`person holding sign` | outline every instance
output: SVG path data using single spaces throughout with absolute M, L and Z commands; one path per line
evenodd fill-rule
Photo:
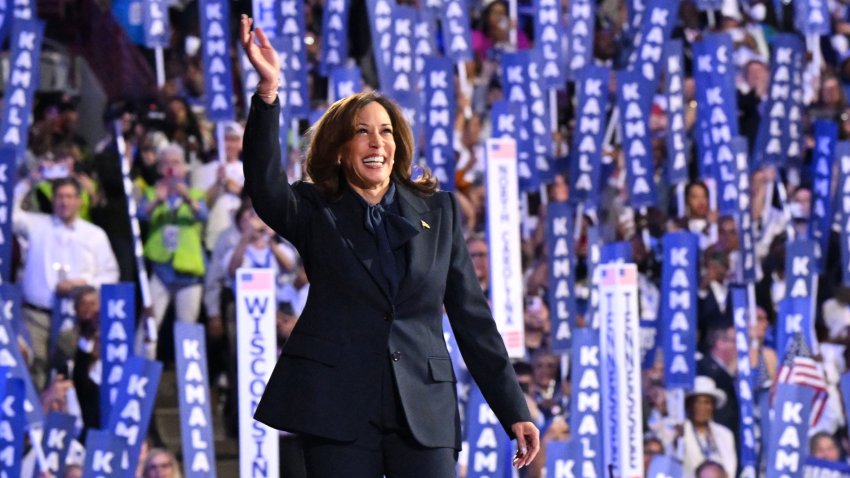
M 335 102 L 314 126 L 304 168 L 311 182 L 299 181 L 290 186 L 281 171 L 278 126 L 280 106 L 277 96 L 280 58 L 261 29 L 251 30 L 253 19 L 243 15 L 241 22 L 241 44 L 261 79 L 253 98 L 244 137 L 245 187 L 260 217 L 298 249 L 311 284 L 306 305 L 285 346 L 254 415 L 256 419 L 274 428 L 303 434 L 308 475 L 315 477 L 454 477 L 461 436 L 454 372 L 442 333 L 443 304 L 464 360 L 506 433 L 517 439 L 518 449 L 513 466 L 529 465 L 539 451 L 539 436 L 475 273 L 465 244 L 457 201 L 451 194 L 436 191 L 436 183 L 427 171 L 417 181 L 411 178 L 413 143 L 411 129 L 394 103 L 375 93 L 358 94 Z

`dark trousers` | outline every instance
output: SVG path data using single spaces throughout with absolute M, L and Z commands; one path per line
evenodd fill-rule
M 384 371 L 381 386 L 381 399 L 376 401 L 376 407 L 367 425 L 354 442 L 341 442 L 313 436 L 303 436 L 304 454 L 308 478 L 382 478 L 456 478 L 457 451 L 452 448 L 431 448 L 420 445 L 413 437 L 405 418 L 392 371 L 392 366 L 388 357 Z
M 388 478 L 456 478 L 457 452 L 451 448 L 427 448 L 420 445 L 411 437 L 395 431 L 384 432 L 375 427 L 373 435 L 359 439 L 351 443 L 341 442 L 315 437 L 305 437 L 304 442 L 305 459 L 308 478 L 380 478 L 384 475 Z

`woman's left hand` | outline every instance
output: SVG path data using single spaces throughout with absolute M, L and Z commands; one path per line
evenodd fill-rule
M 517 439 L 517 445 L 518 449 L 513 461 L 513 465 L 517 468 L 521 468 L 531 463 L 534 459 L 539 451 L 540 447 L 539 431 L 535 425 L 531 422 L 517 422 L 512 425 L 511 429 Z

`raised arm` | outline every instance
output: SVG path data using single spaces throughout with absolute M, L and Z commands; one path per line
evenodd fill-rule
M 299 195 L 290 187 L 285 173 L 281 168 L 281 147 L 279 137 L 279 122 L 280 106 L 277 96 L 277 88 L 280 76 L 280 61 L 276 52 L 260 28 L 251 31 L 252 19 L 244 14 L 241 19 L 241 35 L 242 45 L 249 59 L 261 78 L 257 86 L 257 91 L 252 100 L 243 138 L 243 165 L 245 176 L 245 190 L 252 200 L 253 206 L 263 221 L 301 250 L 306 243 L 300 223 L 309 216 Z

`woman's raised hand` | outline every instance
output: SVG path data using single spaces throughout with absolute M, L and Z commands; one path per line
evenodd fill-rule
M 260 27 L 256 28 L 252 32 L 251 27 L 254 19 L 244 14 L 241 17 L 241 42 L 249 60 L 258 73 L 261 78 L 257 88 L 261 92 L 269 92 L 277 90 L 280 76 L 280 60 L 276 51 Z

